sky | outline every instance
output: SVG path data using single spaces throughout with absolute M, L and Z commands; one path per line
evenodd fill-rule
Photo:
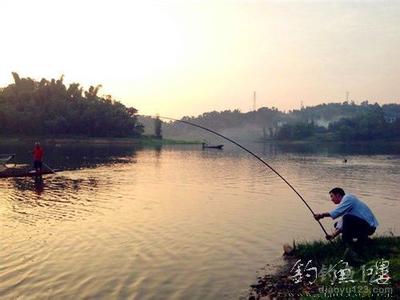
M 245 112 L 253 109 L 253 94 L 256 90 L 256 107 L 275 107 L 282 110 L 298 109 L 301 105 L 310 106 L 322 103 L 346 101 L 346 91 L 350 99 L 358 103 L 365 100 L 381 103 L 400 103 L 400 1 L 233 1 L 223 0 L 185 1 L 59 0 L 1 0 L 0 5 L 0 87 L 13 83 L 11 72 L 18 72 L 21 77 L 42 78 L 59 78 L 63 73 L 65 83 L 79 82 L 87 89 L 90 85 L 102 84 L 101 94 L 109 94 L 127 106 L 133 106 L 143 114 L 175 117 L 192 116 L 215 110 L 238 109 Z

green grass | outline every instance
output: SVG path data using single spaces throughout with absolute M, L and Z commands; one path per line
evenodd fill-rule
M 372 239 L 367 246 L 360 247 L 354 246 L 353 248 L 357 255 L 355 258 L 344 257 L 344 253 L 346 249 L 345 245 L 339 240 L 330 243 L 324 241 L 306 242 L 298 244 L 294 252 L 295 259 L 301 259 L 304 264 L 311 260 L 309 267 L 313 266 L 317 267 L 319 274 L 318 278 L 316 282 L 319 287 L 328 289 L 326 294 L 321 293 L 310 296 L 303 296 L 304 299 L 388 299 L 400 297 L 400 237 L 390 236 L 380 236 Z M 384 260 L 389 262 L 388 271 L 391 278 L 387 285 L 377 283 L 373 280 L 379 278 L 379 273 L 378 268 Z M 348 269 L 353 272 L 353 279 L 356 282 L 345 282 L 334 277 L 335 271 L 326 273 L 323 271 L 332 270 Z M 333 288 L 341 288 L 345 294 L 335 296 L 333 292 Z M 347 267 L 343 264 L 346 262 L 350 263 Z M 375 274 L 376 277 L 369 275 L 369 273 Z
M 300 243 L 296 246 L 295 255 L 304 259 L 311 259 L 318 263 L 331 263 L 343 258 L 343 254 L 346 248 L 339 238 L 332 242 L 320 241 Z M 388 236 L 381 236 L 370 239 L 367 247 L 354 247 L 354 250 L 359 254 L 361 259 L 366 260 L 373 259 L 379 257 L 384 257 L 389 258 L 400 257 L 400 237 Z

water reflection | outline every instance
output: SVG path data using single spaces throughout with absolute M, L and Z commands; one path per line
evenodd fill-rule
M 72 179 L 64 176 L 58 175 L 52 175 L 48 176 L 43 176 L 23 178 L 12 178 L 10 181 L 15 189 L 23 192 L 30 191 L 34 191 L 39 195 L 43 193 L 45 186 L 47 190 L 52 191 L 66 192 L 70 191 L 77 192 L 80 190 L 81 185 L 84 185 L 93 187 L 97 187 L 99 181 L 95 178 L 79 179 Z
M 34 188 L 35 192 L 39 195 L 41 195 L 44 190 L 44 182 L 42 176 L 37 176 L 39 177 L 34 177 Z
M 156 154 L 156 158 L 159 159 L 160 159 L 162 149 L 162 145 L 156 145 L 154 148 Z
M 272 156 L 270 155 L 275 156 L 278 154 L 279 148 L 276 143 L 263 143 L 262 146 L 263 146 L 263 150 L 262 152 L 265 157 L 267 155 Z
M 2 223 L 0 261 L 0 298 L 11 299 L 26 296 L 39 299 L 84 298 L 89 299 L 237 299 L 241 293 L 246 295 L 248 286 L 254 281 L 255 272 L 267 263 L 280 263 L 282 244 L 294 240 L 323 238 L 319 227 L 297 196 L 274 174 L 241 150 L 228 146 L 222 151 L 202 151 L 198 145 L 168 146 L 143 149 L 125 147 L 121 149 L 76 147 L 48 147 L 49 165 L 66 170 L 55 175 L 44 176 L 42 181 L 26 178 L 12 178 L 0 180 L 0 219 Z M 343 155 L 331 149 L 313 154 L 316 149 L 304 150 L 273 144 L 244 144 L 256 154 L 260 154 L 294 185 L 316 210 L 323 211 L 331 208 L 328 192 L 333 185 L 343 186 L 346 190 L 358 195 L 373 209 L 382 225 L 382 231 L 399 225 L 397 188 L 400 177 L 400 156 L 346 154 L 347 163 L 342 163 Z M 327 229 L 333 224 L 324 221 Z M 25 155 L 28 163 L 31 156 Z
M 33 224 L 42 220 L 57 219 L 57 220 L 64 219 L 72 220 L 76 217 L 83 217 L 90 212 L 90 207 L 93 206 L 101 207 L 103 199 L 95 197 L 98 190 L 101 186 L 98 179 L 92 177 L 75 179 L 64 176 L 55 176 L 28 178 L 14 178 L 8 181 L 8 185 L 4 186 L 4 182 L 1 188 L 6 188 L 10 191 L 2 200 L 8 202 L 7 206 L 11 208 L 10 214 L 15 213 L 14 218 L 26 222 L 28 221 Z
M 358 143 L 318 143 L 312 142 L 308 143 L 281 142 L 277 143 L 264 143 L 264 149 L 268 149 L 268 154 L 277 153 L 275 152 L 286 153 L 307 154 L 331 156 L 336 155 L 346 156 L 347 155 L 364 155 L 391 154 L 393 155 L 400 154 L 400 148 L 398 144 L 394 143 L 372 143 L 368 142 Z
M 134 161 L 136 155 L 137 147 L 130 145 L 112 145 L 80 144 L 73 143 L 69 144 L 57 144 L 57 147 L 53 144 L 44 144 L 43 147 L 45 152 L 44 159 L 45 163 L 49 165 L 52 169 L 71 170 L 83 168 L 91 168 L 106 164 L 121 163 Z M 0 144 L 0 153 L 15 153 L 16 155 L 12 162 L 20 165 L 24 164 L 30 166 L 32 163 L 32 159 L 30 149 L 31 145 L 23 144 L 18 144 L 10 145 Z

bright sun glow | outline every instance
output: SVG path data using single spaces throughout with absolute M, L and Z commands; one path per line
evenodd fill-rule
M 7 1 L 0 1 L 0 32 L 3 40 L 0 49 L 0 86 L 12 82 L 11 71 L 37 79 L 65 76 L 66 82 L 81 82 L 84 86 L 102 84 L 104 94 L 110 94 L 125 104 L 139 109 L 141 113 L 152 114 L 159 113 L 176 117 L 199 114 L 205 111 L 240 108 L 244 112 L 251 108 L 253 91 L 257 91 L 257 105 L 290 109 L 299 107 L 301 101 L 308 105 L 331 101 L 342 101 L 347 90 L 356 102 L 366 100 L 384 102 L 398 102 L 400 91 L 398 83 L 400 32 L 400 4 L 395 2 L 358 4 L 339 1 L 293 1 L 289 2 L 267 1 L 55 1 L 48 0 L 32 1 Z

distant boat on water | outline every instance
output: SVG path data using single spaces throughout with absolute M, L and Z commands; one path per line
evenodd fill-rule
M 217 149 L 222 150 L 223 146 L 224 146 L 223 144 L 215 145 L 208 145 L 208 144 L 203 142 L 202 145 L 202 149 L 208 149 L 206 148 L 213 149 Z

